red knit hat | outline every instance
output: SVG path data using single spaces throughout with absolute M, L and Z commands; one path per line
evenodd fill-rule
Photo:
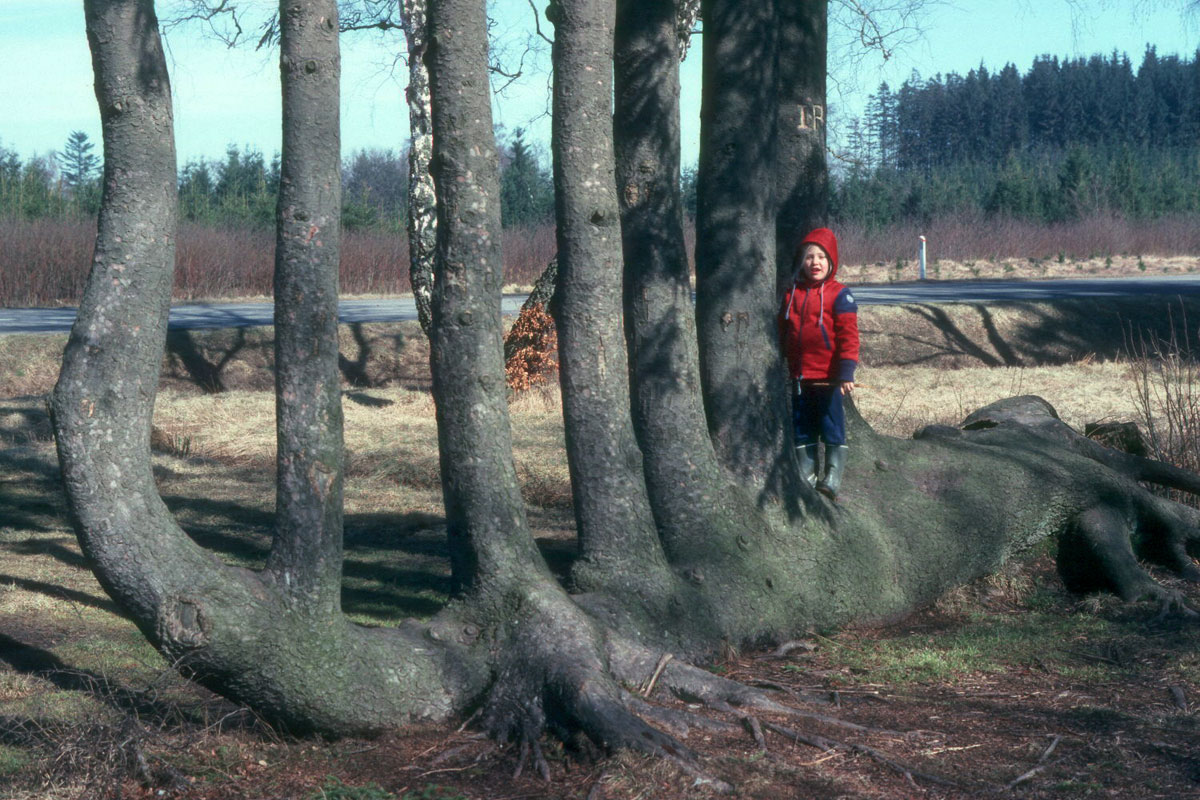
M 832 230 L 822 227 L 813 230 L 807 234 L 797 247 L 795 256 L 798 261 L 802 257 L 805 247 L 809 244 L 815 244 L 821 247 L 829 258 L 831 269 L 830 268 L 831 277 L 836 272 L 838 265 L 838 246 L 836 237 Z

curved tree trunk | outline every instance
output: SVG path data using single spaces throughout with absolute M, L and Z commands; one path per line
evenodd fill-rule
M 423 625 L 373 630 L 349 624 L 320 590 L 308 601 L 282 580 L 292 555 L 272 552 L 277 569 L 261 575 L 221 564 L 180 530 L 156 492 L 150 462 L 150 424 L 164 344 L 173 273 L 176 177 L 169 85 L 152 2 L 91 1 L 85 7 L 105 143 L 105 185 L 92 268 L 51 402 L 60 463 L 74 528 L 103 586 L 166 658 L 212 689 L 256 708 L 266 717 L 294 729 L 346 733 L 374 731 L 420 717 L 445 717 L 481 691 L 486 674 L 449 634 L 432 643 Z M 275 543 L 278 548 L 318 556 L 329 551 L 325 497 L 297 502 L 292 512 L 315 509 L 321 527 L 310 542 Z M 290 0 L 314 29 L 331 12 Z M 329 577 L 329 561 L 297 571 L 315 585 Z M 328 496 L 321 467 L 313 464 L 314 494 Z M 317 72 L 331 66 L 328 58 L 312 58 Z M 305 391 L 300 403 L 322 395 Z M 297 74 L 284 69 L 285 83 Z M 297 308 L 297 320 L 311 315 Z
M 775 322 L 775 203 L 777 26 L 774 2 L 746 4 L 732 0 L 704 0 L 701 13 L 704 21 L 701 126 L 696 229 L 696 306 L 702 383 L 709 428 L 721 463 L 740 479 L 760 489 L 769 489 L 787 460 L 785 375 L 779 355 Z

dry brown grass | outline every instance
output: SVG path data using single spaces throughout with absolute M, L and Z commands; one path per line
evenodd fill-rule
M 907 437 L 926 424 L 956 424 L 973 411 L 985 405 L 1010 396 L 1029 394 L 1041 396 L 1054 406 L 1064 421 L 1081 432 L 1086 423 L 1102 421 L 1133 421 L 1139 418 L 1129 363 L 1109 361 L 1060 365 L 1051 367 L 968 368 L 949 370 L 932 367 L 871 367 L 860 370 L 859 379 L 863 387 L 855 391 L 855 401 L 864 418 L 877 430 L 888 435 Z

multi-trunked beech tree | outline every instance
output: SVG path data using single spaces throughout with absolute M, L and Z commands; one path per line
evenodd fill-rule
M 276 269 L 278 461 L 277 524 L 267 566 L 259 573 L 222 564 L 182 532 L 155 490 L 148 443 L 172 283 L 176 188 L 170 89 L 152 0 L 87 0 L 85 6 L 105 143 L 104 195 L 92 270 L 52 401 L 60 461 L 77 535 L 102 584 L 159 650 L 199 682 L 294 730 L 359 735 L 478 708 L 489 732 L 535 744 L 544 729 L 582 733 L 605 748 L 633 747 L 689 759 L 673 734 L 679 715 L 625 688 L 645 684 L 727 709 L 788 711 L 762 694 L 687 664 L 723 646 L 770 643 L 814 627 L 901 614 L 1003 563 L 1011 554 L 1045 537 L 1058 537 L 1063 572 L 1075 585 L 1106 585 L 1130 600 L 1147 596 L 1187 611 L 1139 566 L 1133 547 L 1195 580 L 1198 513 L 1145 491 L 1139 481 L 1198 492 L 1200 478 L 1167 465 L 1106 449 L 1072 432 L 1040 399 L 1019 397 L 976 412 L 959 427 L 929 427 L 909 441 L 880 436 L 853 413 L 849 489 L 835 506 L 798 480 L 787 437 L 786 385 L 775 336 L 775 297 L 793 234 L 818 215 L 823 177 L 824 2 L 704 2 L 704 93 L 695 309 L 680 222 L 678 116 L 679 11 L 673 0 L 554 0 L 554 156 L 560 273 L 556 304 L 565 426 L 580 552 L 568 587 L 556 580 L 534 544 L 513 467 L 501 348 L 498 169 L 488 96 L 486 27 L 483 0 L 429 0 L 425 52 L 432 88 L 433 168 L 437 191 L 436 278 L 432 292 L 431 363 L 455 598 L 433 619 L 380 628 L 352 624 L 340 610 L 342 449 L 336 340 L 339 183 L 337 9 L 334 0 L 285 0 L 280 7 L 284 132 Z

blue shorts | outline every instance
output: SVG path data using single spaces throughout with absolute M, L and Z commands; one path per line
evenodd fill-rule
M 817 385 L 801 382 L 799 396 L 795 398 L 793 408 L 794 443 L 798 446 L 814 444 L 821 440 L 828 445 L 845 445 L 846 441 L 844 408 L 840 386 L 836 382 L 828 385 Z

